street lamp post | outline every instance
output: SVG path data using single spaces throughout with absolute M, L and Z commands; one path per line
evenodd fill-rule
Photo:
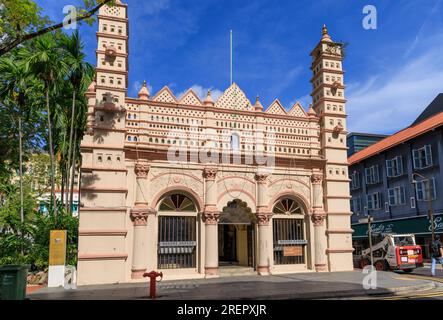
M 417 182 L 418 181 L 414 179 L 415 174 L 416 175 L 423 179 L 422 180 L 426 182 L 426 192 L 428 207 L 428 218 L 430 219 L 431 225 L 431 231 L 432 243 L 435 239 L 435 238 L 434 215 L 432 206 L 431 189 L 431 183 L 430 179 L 418 173 L 414 172 L 412 175 L 412 184 L 416 184 Z
M 372 218 L 369 213 L 368 216 L 368 233 L 369 239 L 370 255 L 371 267 L 375 266 L 374 265 L 373 257 L 372 242 L 372 232 L 371 223 Z

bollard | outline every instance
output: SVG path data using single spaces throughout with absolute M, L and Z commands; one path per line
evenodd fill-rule
M 150 279 L 150 297 L 151 299 L 155 299 L 156 297 L 156 281 L 157 277 L 160 277 L 160 281 L 161 281 L 163 277 L 163 273 L 161 272 L 159 273 L 155 271 L 151 271 L 151 272 L 143 274 L 143 277 L 149 277 Z

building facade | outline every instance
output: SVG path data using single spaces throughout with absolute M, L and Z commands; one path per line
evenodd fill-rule
M 387 137 L 386 135 L 371 134 L 365 133 L 361 133 L 351 132 L 351 133 L 347 135 L 347 141 L 348 151 L 347 153 L 348 157 L 381 140 Z
M 167 86 L 152 96 L 145 83 L 136 98 L 128 98 L 128 24 L 127 5 L 117 1 L 115 6 L 103 6 L 99 12 L 96 81 L 88 88 L 87 97 L 89 101 L 87 131 L 81 145 L 82 158 L 78 268 L 78 284 L 106 283 L 146 281 L 143 277 L 145 271 L 160 270 L 166 279 L 209 277 L 219 276 L 225 265 L 241 265 L 262 275 L 303 271 L 336 271 L 353 270 L 349 199 L 349 183 L 346 150 L 346 117 L 341 46 L 332 41 L 325 26 L 321 40 L 312 52 L 313 103 L 307 113 L 298 102 L 287 112 L 277 99 L 265 111 L 259 98 L 252 104 L 235 82 L 214 102 L 209 91 L 203 102 L 192 90 L 177 98 Z
M 355 231 L 353 235 L 354 247 L 367 246 L 368 227 L 366 223 L 358 223 L 369 214 L 375 219 L 372 228 L 373 234 L 390 233 L 414 233 L 418 244 L 423 245 L 425 257 L 429 257 L 429 243 L 431 239 L 431 221 L 428 215 L 430 207 L 434 213 L 434 229 L 436 234 L 443 232 L 443 195 L 441 191 L 443 180 L 441 169 L 443 162 L 443 97 L 441 93 L 425 110 L 426 117 L 422 116 L 409 127 L 372 145 L 349 157 L 349 167 L 351 195 L 352 227 Z

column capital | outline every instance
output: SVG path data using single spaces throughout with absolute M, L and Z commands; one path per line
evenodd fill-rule
M 202 218 L 204 223 L 208 225 L 215 225 L 218 223 L 220 215 L 220 212 L 216 211 L 206 211 L 202 213 Z
M 311 177 L 311 181 L 313 185 L 321 185 L 323 180 L 323 175 L 321 174 L 315 173 L 317 174 L 312 174 Z
M 148 217 L 149 215 L 153 215 L 157 212 L 155 210 L 147 206 L 137 206 L 132 209 L 131 208 L 130 217 L 133 222 L 134 226 L 147 226 Z
M 260 171 L 259 171 L 255 173 L 255 177 L 254 177 L 258 184 L 266 184 L 267 180 L 268 176 L 269 178 L 269 173 Z
M 268 212 L 257 212 L 256 216 L 257 216 L 258 225 L 261 226 L 268 226 L 269 224 L 270 219 L 272 218 L 273 214 Z
M 216 167 L 205 167 L 203 170 L 203 176 L 206 180 L 210 181 L 214 181 L 216 177 L 218 170 Z
M 148 175 L 150 169 L 150 165 L 146 163 L 136 163 L 134 169 L 135 174 L 138 179 L 146 179 Z
M 311 216 L 311 219 L 314 224 L 315 227 L 323 226 L 326 218 L 326 213 L 323 211 L 314 211 Z

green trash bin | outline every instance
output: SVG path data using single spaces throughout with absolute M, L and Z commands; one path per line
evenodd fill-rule
M 27 265 L 5 265 L 0 267 L 0 300 L 24 300 L 26 296 L 27 277 L 29 266 Z

